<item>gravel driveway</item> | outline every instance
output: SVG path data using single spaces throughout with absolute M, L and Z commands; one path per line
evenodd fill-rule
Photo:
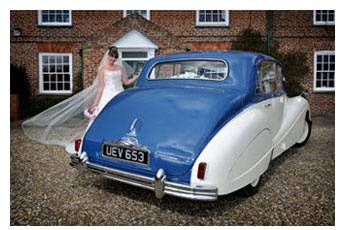
M 153 192 L 101 178 L 90 174 L 86 175 L 80 174 L 74 169 L 69 166 L 69 158 L 62 147 L 50 146 L 38 144 L 26 138 L 18 123 L 12 123 L 11 127 L 10 206 L 10 225 L 335 225 L 335 186 L 334 149 L 335 145 L 334 136 L 334 117 L 314 117 L 313 122 L 313 128 L 311 137 L 307 145 L 302 148 L 292 148 L 271 163 L 269 170 L 264 175 L 259 192 L 251 198 L 242 198 L 234 194 L 221 197 L 215 202 L 204 202 L 192 201 L 166 196 L 161 200 L 156 199 Z

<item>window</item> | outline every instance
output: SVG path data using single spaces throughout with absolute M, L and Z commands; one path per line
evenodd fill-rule
M 133 68 L 134 72 L 135 75 L 140 74 L 146 61 L 151 58 L 154 57 L 154 50 L 148 49 L 121 49 L 120 47 L 119 51 L 122 61 L 124 62 Z
M 38 23 L 39 25 L 50 26 L 71 26 L 72 24 L 71 10 L 39 10 L 38 13 Z
M 208 60 L 185 60 L 181 61 L 177 61 L 163 62 L 156 65 L 151 72 L 148 79 L 185 79 L 206 80 L 223 80 L 227 75 L 227 68 L 226 64 L 222 61 Z
M 273 93 L 276 89 L 276 74 L 275 63 L 267 61 L 263 61 L 260 65 L 257 75 L 256 89 L 256 93 L 260 94 L 264 94 Z
M 335 89 L 335 52 L 333 51 L 316 51 L 314 57 L 314 91 L 334 91 Z
M 314 13 L 314 25 L 334 25 L 335 23 L 335 11 L 333 10 L 315 10 Z
M 40 93 L 72 93 L 72 54 L 68 53 L 39 53 L 39 89 Z
M 229 15 L 228 11 L 222 10 L 198 10 L 196 16 L 196 25 L 199 26 L 228 26 L 229 24 Z
M 138 14 L 147 19 L 148 21 L 150 18 L 150 11 L 148 10 L 124 10 L 124 17 L 125 17 L 132 14 Z

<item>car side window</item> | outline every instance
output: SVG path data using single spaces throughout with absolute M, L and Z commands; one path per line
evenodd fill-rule
M 276 64 L 272 62 L 268 61 L 262 61 L 260 64 L 257 75 L 256 88 L 256 93 L 261 94 L 266 94 L 273 93 L 276 89 L 277 88 L 276 83 Z
M 284 91 L 283 84 L 283 78 L 282 67 L 279 65 L 277 65 L 277 90 L 280 94 L 281 93 Z

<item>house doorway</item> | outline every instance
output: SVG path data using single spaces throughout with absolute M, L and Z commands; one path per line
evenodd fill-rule
M 126 34 L 119 39 L 113 44 L 117 47 L 119 52 L 119 56 L 121 57 L 123 62 L 125 62 L 131 66 L 135 70 L 135 74 L 140 74 L 146 61 L 155 56 L 155 50 L 158 49 L 158 46 L 143 34 L 136 30 L 132 30 Z

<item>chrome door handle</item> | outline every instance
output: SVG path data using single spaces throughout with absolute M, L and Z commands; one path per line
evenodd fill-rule
M 266 107 L 266 108 L 271 106 L 271 104 L 269 103 L 267 104 L 265 104 L 264 107 Z

